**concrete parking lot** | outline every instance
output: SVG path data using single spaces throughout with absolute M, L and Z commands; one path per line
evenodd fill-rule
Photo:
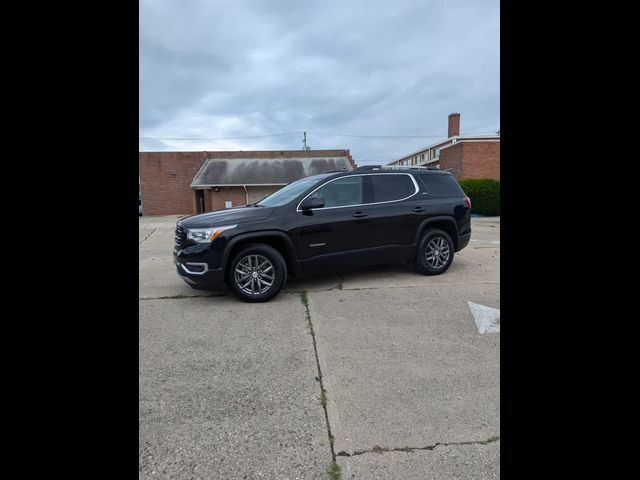
M 390 265 L 333 273 L 317 278 L 289 281 L 281 294 L 266 304 L 246 304 L 229 295 L 193 290 L 177 276 L 171 255 L 176 217 L 140 217 L 139 230 L 139 478 L 212 479 L 327 479 L 326 469 L 335 457 L 344 479 L 476 479 L 499 478 L 500 425 L 499 420 L 500 333 L 481 333 L 472 308 L 495 312 L 500 308 L 500 217 L 474 218 L 471 244 L 456 256 L 448 272 L 436 277 L 421 276 L 410 266 Z

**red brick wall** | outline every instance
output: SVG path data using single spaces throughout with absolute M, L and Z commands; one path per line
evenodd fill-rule
M 440 151 L 439 160 L 439 168 L 442 170 L 451 169 L 451 173 L 457 180 L 461 180 L 462 170 L 463 143 L 456 143 Z
M 139 170 L 141 185 L 143 209 L 145 215 L 166 215 L 193 214 L 197 213 L 195 191 L 190 187 L 191 181 L 206 159 L 211 158 L 276 158 L 346 156 L 355 169 L 355 163 L 352 158 L 349 150 L 288 150 L 284 151 L 239 151 L 227 152 L 223 151 L 195 152 L 139 152 Z M 244 188 L 240 187 L 240 192 L 236 191 L 237 187 L 229 187 L 234 189 L 230 198 L 218 198 L 216 192 L 209 193 L 205 190 L 205 207 L 207 211 L 224 208 L 224 200 L 231 200 L 234 206 L 247 203 Z
M 500 142 L 468 142 L 463 143 L 463 164 L 462 178 L 492 178 L 498 180 L 500 179 Z
M 487 178 L 500 179 L 500 141 L 479 141 L 477 142 L 459 142 L 441 151 L 440 156 L 440 169 L 444 169 L 452 168 L 451 174 L 457 179 L 482 178 Z
M 193 178 L 202 165 L 206 157 L 203 152 L 190 152 L 186 153 L 178 152 L 139 152 L 139 171 L 141 186 L 143 210 L 145 215 L 165 215 L 196 214 L 195 192 L 190 186 Z
M 247 205 L 245 191 L 243 187 L 220 187 L 219 192 L 211 191 L 212 205 L 211 210 L 218 210 L 225 209 L 225 201 L 232 201 L 232 207 L 238 207 L 236 206 Z

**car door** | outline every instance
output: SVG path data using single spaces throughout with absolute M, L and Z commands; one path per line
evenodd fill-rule
M 368 263 L 370 252 L 365 250 L 375 246 L 375 233 L 369 213 L 370 206 L 365 204 L 364 177 L 360 175 L 350 175 L 329 180 L 306 197 L 318 197 L 324 200 L 326 207 L 307 211 L 297 210 L 297 237 L 299 257 L 310 268 L 324 267 L 324 269 L 337 268 L 341 266 L 351 266 Z
M 376 245 L 380 247 L 407 246 L 415 243 L 416 230 L 423 217 L 424 208 L 420 204 L 418 194 L 419 186 L 410 173 L 382 173 L 368 175 L 373 200 L 371 211 L 372 227 L 375 231 Z

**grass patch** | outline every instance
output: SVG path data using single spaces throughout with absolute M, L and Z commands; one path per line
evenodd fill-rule
M 313 329 L 311 321 L 310 313 L 309 308 L 307 291 L 303 289 L 300 293 L 301 302 L 305 308 L 305 316 L 307 321 L 307 325 L 309 329 L 309 331 L 313 336 Z
M 341 470 L 338 464 L 334 461 L 327 467 L 326 472 L 327 475 L 330 480 L 342 480 L 341 471 Z

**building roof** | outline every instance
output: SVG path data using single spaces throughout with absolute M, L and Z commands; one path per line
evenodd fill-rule
M 422 148 L 418 150 L 388 163 L 391 164 L 408 159 L 414 156 L 425 152 L 436 147 L 447 144 L 447 147 L 453 144 L 470 141 L 500 141 L 500 134 L 485 134 L 481 135 L 461 135 L 450 137 L 441 141 Z
M 332 171 L 349 170 L 354 169 L 346 156 L 324 157 L 301 157 L 273 158 L 208 158 L 192 180 L 191 187 L 196 188 L 203 188 L 220 186 L 269 185 L 285 185 L 291 182 L 308 176 Z

